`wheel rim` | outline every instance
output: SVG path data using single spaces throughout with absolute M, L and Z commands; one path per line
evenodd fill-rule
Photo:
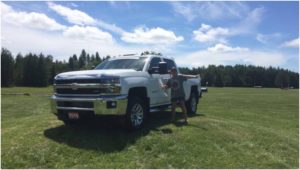
M 191 99 L 191 110 L 194 114 L 196 111 L 197 105 L 196 98 L 193 96 Z
M 135 103 L 137 104 L 134 104 L 131 110 L 131 122 L 132 122 L 134 126 L 138 126 L 142 123 L 143 119 L 143 117 L 144 113 L 143 108 L 141 104 Z

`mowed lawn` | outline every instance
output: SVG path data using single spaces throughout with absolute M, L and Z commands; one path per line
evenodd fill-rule
M 50 95 L 52 91 L 51 87 L 47 88 L 1 88 L 1 168 L 7 168 L 299 168 L 299 104 L 298 90 L 293 90 L 242 88 L 209 88 L 209 92 L 204 94 L 198 107 L 198 114 L 189 118 L 189 125 L 181 125 L 180 120 L 174 124 L 170 123 L 170 112 L 153 113 L 144 129 L 137 132 L 128 132 L 123 130 L 116 119 L 106 117 L 73 127 L 66 126 L 50 112 L 49 99 L 46 95 Z M 28 93 L 32 95 L 4 95 L 5 93 Z M 178 119 L 182 116 L 178 113 Z

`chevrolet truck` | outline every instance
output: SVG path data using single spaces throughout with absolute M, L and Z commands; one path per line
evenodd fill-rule
M 130 129 L 138 129 L 142 127 L 150 111 L 151 112 L 163 110 L 170 108 L 170 89 L 165 90 L 161 87 L 170 77 L 170 71 L 172 67 L 177 67 L 174 59 L 158 55 L 129 55 L 110 58 L 103 62 L 92 70 L 66 72 L 56 75 L 54 79 L 54 94 L 51 98 L 51 109 L 54 114 L 67 125 L 73 124 L 86 117 L 91 117 L 99 115 L 117 115 L 122 116 L 126 126 Z M 197 106 L 201 95 L 201 79 L 199 75 L 197 78 L 191 78 L 184 82 L 184 86 L 186 105 L 188 114 L 195 114 L 197 110 Z

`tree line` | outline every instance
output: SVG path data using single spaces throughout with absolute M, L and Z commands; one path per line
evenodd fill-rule
M 104 56 L 100 57 L 99 53 L 91 54 L 87 53 L 83 48 L 79 56 L 75 54 L 69 57 L 68 61 L 63 60 L 63 61 L 54 60 L 51 55 L 37 54 L 29 53 L 24 56 L 19 53 L 14 57 L 9 50 L 2 48 L 1 53 L 1 87 L 18 86 L 43 87 L 53 84 L 53 78 L 58 74 L 62 72 L 77 70 L 89 70 L 111 56 Z M 299 88 L 299 73 L 293 72 L 286 69 L 271 67 L 266 68 L 258 66 L 246 65 L 225 66 L 221 65 L 217 66 L 213 65 L 206 67 L 191 68 L 183 67 L 179 68 L 182 74 L 200 74 L 202 79 L 202 86 L 229 87 L 251 87 L 255 86 L 268 87 L 279 87 L 283 88 L 290 87 Z M 142 55 L 152 53 L 147 51 L 142 53 Z
M 217 66 L 213 65 L 209 65 L 208 67 L 202 67 L 194 68 L 190 69 L 186 67 L 184 68 L 179 68 L 181 73 L 188 74 L 200 74 L 202 79 L 202 86 L 227 87 L 274 87 L 287 88 L 291 87 L 295 88 L 299 88 L 299 73 L 293 72 L 289 70 L 280 68 L 270 67 L 265 67 L 249 65 L 245 65 L 225 66 L 221 65 Z
M 19 53 L 14 57 L 8 49 L 2 48 L 1 53 L 1 87 L 17 86 L 44 87 L 53 84 L 53 79 L 57 74 L 68 71 L 81 70 L 87 70 L 92 68 L 100 63 L 111 56 L 101 57 L 97 51 L 95 54 L 89 54 L 84 50 L 82 50 L 80 55 L 78 56 L 75 54 L 69 57 L 68 61 L 62 60 L 64 61 L 53 60 L 53 56 L 49 55 L 28 53 L 24 56 Z

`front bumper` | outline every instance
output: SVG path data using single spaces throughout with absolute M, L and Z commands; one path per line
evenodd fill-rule
M 97 115 L 125 115 L 127 107 L 127 103 L 128 101 L 127 95 L 120 95 L 112 97 L 100 97 L 94 98 L 68 97 L 61 97 L 54 95 L 51 98 L 51 109 L 53 113 L 57 115 L 59 111 L 79 111 L 77 112 L 84 111 L 92 111 Z M 58 104 L 58 102 L 62 103 L 66 102 L 71 103 L 92 103 L 91 106 L 86 107 L 70 106 L 66 106 Z

